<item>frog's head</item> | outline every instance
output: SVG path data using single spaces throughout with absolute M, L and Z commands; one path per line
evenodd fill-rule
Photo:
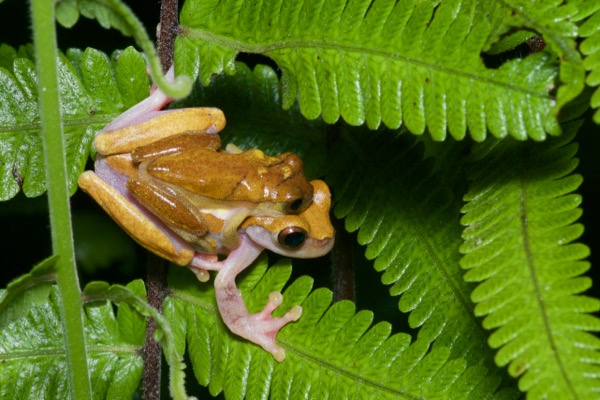
M 330 188 L 322 181 L 316 180 L 310 182 L 314 189 L 313 200 L 309 207 L 298 215 L 290 215 L 275 217 L 250 217 L 242 225 L 246 234 L 253 242 L 276 253 L 293 258 L 313 258 L 323 256 L 330 251 L 334 243 L 334 230 L 329 217 L 329 213 L 331 202 Z

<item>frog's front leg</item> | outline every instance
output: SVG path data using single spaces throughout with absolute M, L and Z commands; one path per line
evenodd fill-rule
M 209 258 L 203 259 L 198 253 L 192 262 L 192 266 L 219 271 L 215 280 L 216 299 L 219 310 L 224 322 L 233 333 L 257 344 L 272 354 L 275 360 L 280 362 L 285 359 L 285 350 L 275 344 L 275 337 L 279 330 L 290 322 L 298 320 L 303 312 L 301 306 L 295 306 L 282 317 L 272 317 L 272 313 L 282 302 L 282 294 L 278 292 L 272 292 L 266 305 L 261 312 L 250 314 L 245 305 L 241 293 L 234 282 L 237 275 L 250 265 L 264 249 L 248 238 L 245 234 L 240 234 L 240 247 L 232 251 L 224 262 L 213 261 Z

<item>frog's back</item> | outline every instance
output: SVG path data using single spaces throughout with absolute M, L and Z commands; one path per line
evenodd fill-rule
M 149 175 L 169 184 L 181 187 L 193 193 L 220 200 L 281 203 L 312 197 L 313 188 L 304 175 L 302 160 L 294 153 L 287 153 L 274 157 L 266 155 L 259 150 L 250 150 L 239 153 L 230 153 L 203 147 L 193 147 L 174 155 L 159 158 L 151 161 L 145 166 Z

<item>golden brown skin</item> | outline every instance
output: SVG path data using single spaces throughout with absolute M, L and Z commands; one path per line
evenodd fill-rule
M 195 146 L 184 149 L 180 153 L 155 159 L 144 166 L 149 175 L 169 184 L 184 188 L 192 193 L 200 194 L 215 199 L 233 201 L 247 201 L 255 203 L 269 202 L 282 204 L 299 199 L 308 199 L 312 197 L 313 189 L 304 174 L 302 161 L 297 155 L 288 152 L 275 157 L 265 155 L 262 151 L 254 149 L 234 154 L 205 147 Z
M 154 143 L 162 139 L 183 133 L 192 133 L 202 135 L 209 135 L 219 138 L 216 134 L 225 127 L 225 117 L 221 110 L 214 108 L 191 108 L 189 109 L 178 109 L 162 113 L 150 119 L 101 133 L 96 136 L 94 143 L 98 153 L 105 156 L 132 152 L 136 148 Z

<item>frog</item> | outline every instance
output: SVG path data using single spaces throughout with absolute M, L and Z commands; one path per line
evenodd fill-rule
M 218 133 L 225 125 L 225 118 L 220 110 L 209 108 L 192 108 L 176 110 L 157 110 L 164 102 L 152 100 L 135 112 L 127 111 L 126 116 L 116 123 L 112 123 L 95 138 L 94 143 L 99 155 L 96 164 L 106 161 L 111 168 L 128 176 L 127 188 L 147 208 L 154 211 L 180 235 L 190 242 L 196 241 L 199 247 L 206 243 L 197 239 L 207 232 L 208 227 L 200 212 L 181 212 L 181 210 L 196 210 L 209 208 L 216 210 L 236 210 L 227 216 L 222 237 L 228 247 L 234 247 L 239 239 L 237 229 L 245 218 L 255 215 L 278 216 L 302 213 L 312 202 L 313 188 L 304 175 L 302 160 L 295 153 L 287 152 L 272 157 L 257 149 L 242 150 L 231 144 L 222 150 Z M 193 163 L 189 160 L 203 160 Z
M 225 127 L 225 119 L 221 110 L 214 108 L 161 109 L 172 100 L 156 89 L 150 96 L 112 121 L 96 137 L 94 143 L 98 152 L 94 171 L 86 171 L 79 176 L 78 183 L 132 238 L 150 251 L 178 265 L 190 268 L 200 282 L 206 282 L 210 277 L 208 271 L 217 271 L 214 283 L 218 308 L 224 322 L 232 332 L 259 345 L 280 362 L 285 358 L 285 351 L 275 343 L 274 337 L 282 327 L 300 317 L 301 307 L 295 306 L 283 316 L 274 318 L 270 315 L 281 304 L 282 296 L 279 292 L 271 293 L 267 304 L 261 312 L 254 314 L 248 312 L 235 281 L 238 274 L 246 268 L 266 249 L 285 256 L 299 258 L 313 258 L 327 254 L 334 244 L 334 231 L 329 218 L 330 192 L 326 184 L 318 180 L 308 182 L 304 176 L 300 159 L 292 153 L 272 157 L 256 149 L 245 151 L 229 145 L 223 151 L 218 133 Z M 199 189 L 192 184 L 204 175 L 222 177 L 214 185 Z M 155 171 L 164 172 L 165 167 L 174 174 L 154 176 Z M 275 172 L 268 170 L 273 165 L 283 167 Z M 199 163 L 206 163 L 202 168 L 192 167 Z

